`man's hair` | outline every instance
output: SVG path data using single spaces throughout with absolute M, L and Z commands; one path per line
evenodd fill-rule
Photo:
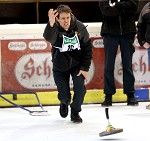
M 58 14 L 63 13 L 61 12 L 72 13 L 72 11 L 68 5 L 62 5 L 62 4 L 58 6 L 57 9 Z

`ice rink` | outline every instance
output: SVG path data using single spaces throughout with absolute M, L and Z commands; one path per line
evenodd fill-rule
M 126 103 L 113 103 L 113 106 L 109 108 L 110 122 L 114 127 L 119 128 L 123 128 L 123 132 L 116 134 L 103 137 L 99 137 L 99 133 L 105 130 L 106 126 L 108 125 L 108 121 L 105 115 L 105 109 L 99 104 L 91 104 L 82 106 L 82 111 L 80 114 L 83 119 L 83 124 L 78 124 L 72 123 L 70 120 L 70 110 L 68 117 L 64 119 L 60 117 L 59 112 L 59 106 L 44 106 L 44 109 L 48 111 L 48 116 L 31 116 L 28 112 L 23 110 L 19 108 L 0 108 L 0 141 L 63 141 L 121 141 L 148 141 L 150 138 L 150 111 L 145 108 L 150 102 L 140 102 L 138 106 L 134 107 L 126 106 Z M 36 110 L 41 109 L 38 107 L 27 107 L 32 110 Z

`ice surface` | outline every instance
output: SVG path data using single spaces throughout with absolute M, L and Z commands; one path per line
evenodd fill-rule
M 82 106 L 82 111 L 80 114 L 83 119 L 83 124 L 77 124 L 70 122 L 70 110 L 67 118 L 61 118 L 59 114 L 59 106 L 44 106 L 44 109 L 48 111 L 49 115 L 47 116 L 31 116 L 28 112 L 23 110 L 19 108 L 0 108 L 0 141 L 63 141 L 61 140 L 68 141 L 115 141 L 113 140 L 120 141 L 148 141 L 150 138 L 150 129 L 149 131 L 150 123 L 150 110 L 146 110 L 146 105 L 150 104 L 150 102 L 140 102 L 138 106 L 134 107 L 126 106 L 126 103 L 113 103 L 113 106 L 109 108 L 110 123 L 116 128 L 123 128 L 123 132 L 121 133 L 103 137 L 99 137 L 99 133 L 105 130 L 108 124 L 108 120 L 106 119 L 105 112 L 105 108 L 98 104 L 91 104 Z M 27 107 L 32 110 L 36 110 L 40 107 Z

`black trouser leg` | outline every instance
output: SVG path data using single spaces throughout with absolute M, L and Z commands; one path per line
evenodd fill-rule
M 134 84 L 135 80 L 132 68 L 132 61 L 133 53 L 135 52 L 135 48 L 133 46 L 134 39 L 134 35 L 130 34 L 132 35 L 129 34 L 128 35 L 124 35 L 120 37 L 120 43 L 121 55 L 122 59 L 123 71 L 123 83 L 124 93 L 127 94 L 131 94 L 131 95 L 133 94 L 135 90 L 134 88 Z
M 114 94 L 116 93 L 116 89 L 114 79 L 114 68 L 116 56 L 119 42 L 119 40 L 118 36 L 113 36 L 107 35 L 105 36 L 104 37 L 104 50 L 105 56 L 104 71 L 104 93 L 107 94 Z
M 77 75 L 79 72 L 79 68 L 75 68 L 71 69 L 71 74 L 73 82 L 73 89 L 74 93 L 73 100 L 70 106 L 71 106 L 71 112 L 73 113 L 77 113 L 81 111 L 81 105 L 83 104 L 84 98 L 86 91 L 84 83 L 85 83 L 85 77 L 84 79 L 83 75 L 77 76 Z
M 58 93 L 58 99 L 63 103 L 67 105 L 69 105 L 71 100 L 70 86 L 69 85 L 70 73 L 68 72 L 63 72 L 59 71 L 55 66 L 53 69 L 54 82 L 55 81 L 57 87 Z

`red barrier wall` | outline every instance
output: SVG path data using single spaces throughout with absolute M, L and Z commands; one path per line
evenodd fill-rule
M 51 53 L 50 54 L 51 49 L 50 44 L 43 39 L 42 34 L 40 34 L 40 38 L 36 36 L 36 32 L 33 39 L 29 35 L 21 36 L 11 35 L 7 35 L 6 34 L 7 38 L 1 37 L 0 41 L 1 53 L 1 92 L 5 92 L 20 91 L 18 92 L 27 91 L 49 91 L 56 90 L 56 87 L 53 78 L 52 70 Z M 87 89 L 103 89 L 103 82 L 104 56 L 103 39 L 99 35 L 93 36 L 95 31 L 91 31 L 95 28 L 89 31 L 92 39 L 93 47 L 93 58 L 91 67 L 89 73 L 89 80 L 86 84 Z M 137 40 L 135 40 L 135 48 L 136 50 L 133 57 L 133 69 L 136 80 L 135 83 L 135 87 L 137 88 L 150 87 L 150 76 L 149 72 L 150 72 L 148 59 L 148 55 L 147 50 L 139 46 Z M 120 50 L 118 48 L 118 53 L 116 57 L 115 72 L 115 82 L 117 88 L 122 88 L 122 70 Z M 72 82 L 70 84 L 72 87 Z

